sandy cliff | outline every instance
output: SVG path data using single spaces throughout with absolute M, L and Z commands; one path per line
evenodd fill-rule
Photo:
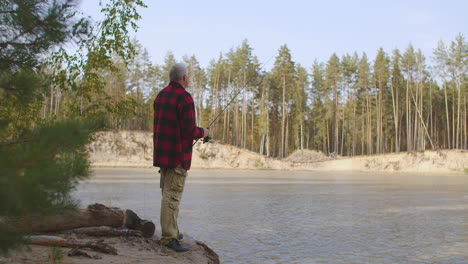
M 458 150 L 444 150 L 420 152 L 387 154 L 367 156 L 330 158 L 319 152 L 306 150 L 295 152 L 285 159 L 275 159 L 239 148 L 214 142 L 203 144 L 199 142 L 194 147 L 192 168 L 255 169 L 298 170 L 333 171 L 391 172 L 412 173 L 435 173 L 462 174 L 468 167 L 468 151 Z M 98 134 L 97 141 L 89 146 L 92 164 L 99 167 L 152 167 L 152 133 L 131 131 L 111 131 Z

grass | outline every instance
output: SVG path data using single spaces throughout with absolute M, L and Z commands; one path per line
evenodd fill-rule
M 52 246 L 51 248 L 50 246 L 49 259 L 51 262 L 52 263 L 57 263 L 61 262 L 62 259 L 63 261 L 64 255 L 61 247 L 57 246 Z
M 204 153 L 200 153 L 199 156 L 202 160 L 206 160 L 210 157 L 208 155 Z
M 264 168 L 265 164 L 264 163 L 261 159 L 256 159 L 255 162 L 254 166 L 257 168 Z

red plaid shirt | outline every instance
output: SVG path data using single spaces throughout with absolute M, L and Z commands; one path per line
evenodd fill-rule
M 189 170 L 191 165 L 192 153 L 192 146 L 193 140 L 203 137 L 203 129 L 196 126 L 195 115 L 195 109 L 193 100 L 190 94 L 177 82 L 170 82 L 168 86 L 159 92 L 154 102 L 154 126 L 153 143 L 154 147 L 153 158 L 153 166 L 167 168 L 176 168 L 180 163 L 185 170 Z

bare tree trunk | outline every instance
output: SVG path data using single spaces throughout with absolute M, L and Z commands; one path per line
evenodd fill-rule
M 77 212 L 66 213 L 45 219 L 41 219 L 36 217 L 32 217 L 24 218 L 19 221 L 10 223 L 5 223 L 7 228 L 29 232 L 52 232 L 84 227 L 106 226 L 115 228 L 126 227 L 138 230 L 142 232 L 144 236 L 148 237 L 153 235 L 155 230 L 155 225 L 150 221 L 140 219 L 132 210 L 122 210 L 118 208 L 107 207 L 101 204 L 96 204 L 88 205 L 87 209 L 81 209 Z
M 330 132 L 329 123 L 330 122 L 326 121 L 326 143 L 327 141 L 326 152 L 329 153 L 330 153 L 331 148 L 330 147 Z
M 303 121 L 301 116 L 300 125 L 300 147 L 302 151 L 304 149 L 303 138 Z M 301 115 L 302 117 L 302 114 Z
M 340 116 L 339 112 L 338 93 L 338 88 L 335 83 L 334 88 L 334 113 L 335 117 L 334 124 L 334 135 L 333 150 L 337 155 L 339 152 L 339 122 Z
M 255 132 L 254 129 L 254 116 L 255 118 L 254 111 L 254 109 L 255 111 L 254 106 L 252 101 L 251 110 L 251 151 L 254 151 L 255 147 L 254 136 Z
M 447 130 L 447 135 L 448 149 L 451 149 L 450 129 L 449 114 L 448 104 L 447 91 L 447 85 L 445 79 L 443 82 L 444 92 L 445 102 L 446 112 Z
M 467 124 L 468 120 L 467 113 L 468 115 L 467 106 L 466 96 L 464 96 L 464 103 L 465 109 L 464 114 L 465 112 L 464 124 L 464 135 L 464 149 L 468 149 L 468 139 Z
M 407 138 L 407 151 L 413 151 L 412 128 L 411 130 L 412 125 L 411 114 L 411 106 L 410 95 L 409 97 L 411 87 L 410 86 L 410 76 L 408 71 L 408 77 L 406 91 L 406 110 Z
M 438 138 L 436 137 L 434 137 L 434 128 L 433 117 L 432 95 L 432 80 L 431 80 L 429 88 L 429 110 L 430 116 L 429 125 L 430 129 L 429 127 L 431 137 L 435 139 L 437 141 L 435 142 L 436 146 L 440 145 L 438 143 Z
M 270 137 L 269 120 L 269 111 L 266 111 L 267 118 L 266 119 L 267 134 L 266 139 L 266 148 L 267 156 L 270 156 Z
M 341 130 L 341 137 L 340 152 L 339 152 L 341 156 L 343 156 L 344 148 L 344 142 L 345 126 L 344 128 L 345 123 L 344 120 L 346 119 L 345 116 L 345 110 L 343 105 L 343 112 L 342 117 L 343 115 L 343 120 L 342 125 L 340 120 Z
M 357 94 L 356 90 L 357 90 L 356 86 L 354 86 L 353 93 L 353 99 L 352 97 L 353 103 L 353 121 L 352 140 L 352 156 L 355 156 L 356 154 L 356 148 L 357 132 L 356 111 L 357 113 L 356 104 L 356 94 Z
M 380 130 L 381 125 L 380 120 L 381 111 L 381 89 L 379 86 L 379 92 L 376 99 L 376 154 L 382 153 L 381 152 L 381 145 L 380 147 L 381 141 L 381 133 L 380 135 L 381 129 Z
M 423 127 L 424 127 L 426 134 L 430 142 L 431 146 L 431 147 L 433 150 L 435 149 L 431 138 L 429 134 L 426 126 L 424 122 L 422 114 L 417 106 L 416 99 L 415 101 L 414 95 L 412 98 L 415 105 L 415 109 L 416 109 Z
M 371 155 L 372 153 L 373 146 L 372 145 L 372 120 L 369 95 L 367 93 L 366 98 L 366 103 L 367 121 L 367 155 Z
M 286 121 L 286 126 L 285 130 L 286 128 L 285 135 L 285 150 L 284 157 L 288 156 L 289 150 L 289 139 L 288 141 L 289 137 L 289 119 L 287 116 Z
M 239 100 L 237 95 L 236 97 L 234 107 L 233 121 L 234 125 L 233 130 L 233 145 L 238 146 L 239 146 L 239 128 L 238 124 Z M 236 81 L 235 90 L 233 94 L 237 94 L 239 87 L 239 80 Z
M 460 121 L 461 121 L 460 116 L 461 98 L 461 77 L 463 73 L 460 71 L 458 75 L 457 82 L 458 101 L 457 112 L 457 128 L 456 139 L 457 137 L 456 143 L 456 147 L 458 148 L 462 148 L 461 144 L 458 143 L 461 135 L 460 130 L 461 126 Z M 461 143 L 461 141 L 459 142 Z
M 226 109 L 225 113 L 224 111 L 224 116 L 223 121 L 224 119 L 223 125 L 223 129 L 222 134 L 223 132 L 223 138 L 222 136 L 223 142 L 224 142 L 228 141 L 227 136 L 227 127 L 229 124 L 229 109 Z
M 286 83 L 286 79 L 284 75 L 283 76 L 283 82 L 282 101 L 282 117 L 281 134 L 281 138 L 280 157 L 282 158 L 284 157 L 285 149 L 285 95 Z
M 452 146 L 455 150 L 457 148 L 456 141 L 456 127 L 455 114 L 456 110 L 455 101 L 455 92 L 453 88 L 452 91 Z M 451 82 L 454 84 L 454 81 Z
M 75 234 L 91 236 L 97 237 L 110 236 L 114 237 L 117 236 L 129 236 L 127 235 L 136 236 L 142 236 L 142 232 L 137 230 L 134 230 L 126 228 L 117 228 L 105 226 L 96 226 L 92 227 L 84 227 L 72 229 L 68 230 L 60 231 L 61 234 Z
M 361 153 L 359 154 L 364 155 L 365 151 L 366 132 L 366 119 L 365 104 L 363 103 L 361 107 L 361 113 L 362 117 L 361 122 Z
M 243 93 L 242 112 L 242 129 L 241 127 L 242 133 L 242 148 L 246 149 L 247 130 L 247 114 L 246 116 L 247 109 L 246 96 L 247 92 L 246 81 L 246 72 L 244 69 L 243 80 L 243 86 L 244 88 Z
M 398 119 L 399 121 L 398 112 L 398 95 L 395 96 L 394 87 L 392 83 L 391 90 L 392 102 L 394 119 L 395 137 L 395 152 L 400 152 L 399 148 L 398 131 Z
M 66 239 L 56 236 L 29 236 L 30 244 L 46 246 L 57 246 L 71 248 L 90 248 L 99 252 L 110 254 L 117 255 L 117 250 L 113 247 L 100 241 L 84 241 L 78 240 Z

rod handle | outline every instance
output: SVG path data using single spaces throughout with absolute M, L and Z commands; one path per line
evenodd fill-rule
M 211 136 L 208 136 L 203 139 L 203 143 L 205 143 L 209 142 L 212 138 Z

